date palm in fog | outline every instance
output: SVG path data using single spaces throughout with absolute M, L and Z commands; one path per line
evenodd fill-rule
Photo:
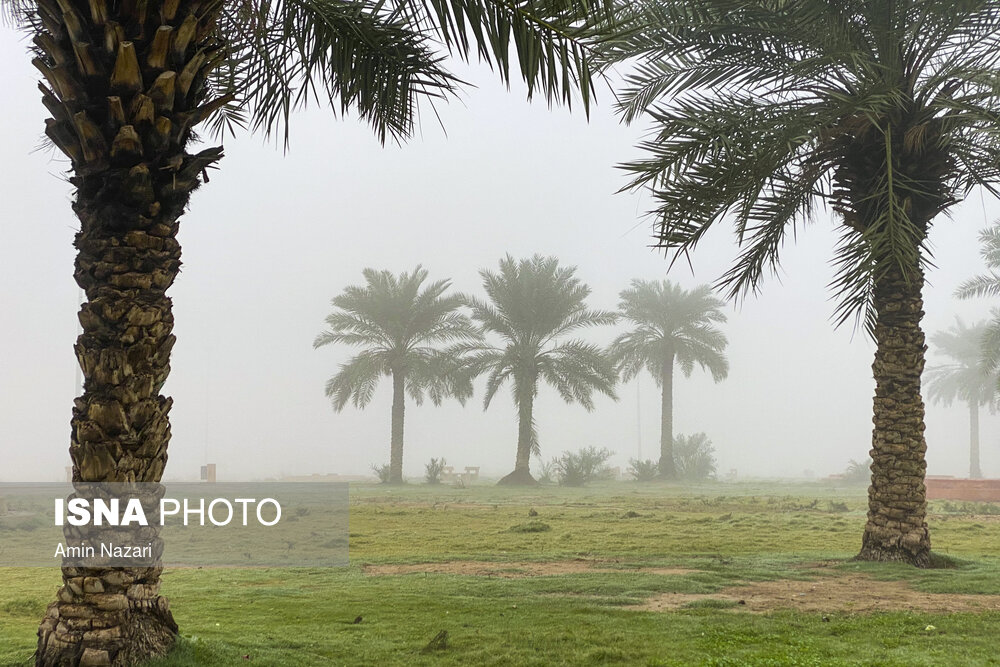
M 714 324 L 727 321 L 721 310 L 724 303 L 713 295 L 710 286 L 701 286 L 688 291 L 669 281 L 633 280 L 631 287 L 620 292 L 620 315 L 634 326 L 631 330 L 618 336 L 611 345 L 610 353 L 624 381 L 629 381 L 645 369 L 661 389 L 661 432 L 658 474 L 663 479 L 673 479 L 677 476 L 673 448 L 673 376 L 675 366 L 679 366 L 685 377 L 690 377 L 696 364 L 709 372 L 717 383 L 728 375 L 729 364 L 723 353 L 728 339 Z
M 557 258 L 536 255 L 520 261 L 508 256 L 500 261 L 498 272 L 483 268 L 480 273 L 487 298 L 467 297 L 466 302 L 486 337 L 483 343 L 456 346 L 455 352 L 466 356 L 466 368 L 473 375 L 487 375 L 484 409 L 489 407 L 498 390 L 509 381 L 518 416 L 518 432 L 514 470 L 499 481 L 506 485 L 528 485 L 536 483 L 529 469 L 531 455 L 540 451 L 535 419 L 535 401 L 541 382 L 551 385 L 567 403 L 578 402 L 587 410 L 593 409 L 594 392 L 613 397 L 616 374 L 610 360 L 599 346 L 572 337 L 583 329 L 612 324 L 617 320 L 615 313 L 588 309 L 584 303 L 591 290 L 575 276 L 576 267 L 560 267 Z
M 341 411 L 349 402 L 358 408 L 365 408 L 372 400 L 377 385 L 383 377 L 391 378 L 392 390 L 389 484 L 402 484 L 405 403 L 407 396 L 417 405 L 421 405 L 426 393 L 437 406 L 447 396 L 453 396 L 463 403 L 473 393 L 469 377 L 457 372 L 456 356 L 442 351 L 441 346 L 465 340 L 476 340 L 478 334 L 468 317 L 457 311 L 463 300 L 459 294 L 446 295 L 451 281 L 441 280 L 424 285 L 429 273 L 419 266 L 411 272 L 395 275 L 388 271 L 364 270 L 365 286 L 347 286 L 331 303 L 337 309 L 326 318 L 327 330 L 316 336 L 314 347 L 334 344 L 361 347 L 362 351 L 343 364 L 326 385 L 326 393 L 336 411 Z
M 974 479 L 983 477 L 980 463 L 979 418 L 980 408 L 993 402 L 997 393 L 997 376 L 995 371 L 991 371 L 983 350 L 984 339 L 988 329 L 986 322 L 980 322 L 967 327 L 961 319 L 956 319 L 956 323 L 944 331 L 935 332 L 931 337 L 932 350 L 936 355 L 950 358 L 950 363 L 930 366 L 925 371 L 928 397 L 931 401 L 949 406 L 956 400 L 966 403 L 969 409 L 970 427 L 970 477 Z
M 649 189 L 655 201 L 656 237 L 663 248 L 686 254 L 718 223 L 733 224 L 741 252 L 720 282 L 734 296 L 758 289 L 763 276 L 778 265 L 781 247 L 824 205 L 836 214 L 841 238 L 833 254 L 837 272 L 831 287 L 838 296 L 837 322 L 857 317 L 875 341 L 872 467 L 868 518 L 858 559 L 931 565 L 931 537 L 926 522 L 924 407 L 920 392 L 924 352 L 922 287 L 929 254 L 926 241 L 932 223 L 976 186 L 995 187 L 1000 179 L 1000 0 L 848 0 L 778 0 L 641 0 L 629 3 L 631 27 L 605 43 L 605 58 L 632 66 L 620 95 L 620 110 L 625 120 L 649 119 L 654 126 L 639 158 L 625 165 L 633 187 Z

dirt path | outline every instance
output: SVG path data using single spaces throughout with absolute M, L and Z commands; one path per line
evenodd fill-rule
M 864 574 L 834 572 L 821 565 L 813 564 L 805 569 L 817 573 L 817 578 L 811 581 L 783 580 L 750 583 L 730 587 L 712 594 L 663 593 L 629 609 L 643 611 L 671 611 L 709 600 L 732 604 L 732 610 L 760 613 L 781 609 L 790 609 L 813 613 L 869 613 L 883 611 L 925 611 L 938 613 L 1000 611 L 1000 595 L 926 593 L 914 590 L 904 581 L 880 581 Z M 615 566 L 618 561 L 576 559 L 550 562 L 533 562 L 449 561 L 433 563 L 370 565 L 363 566 L 363 572 L 369 576 L 417 574 L 444 574 L 515 579 L 529 577 L 592 573 L 621 573 L 637 572 L 667 576 L 681 576 L 698 571 L 681 568 L 656 568 L 624 569 Z
M 517 578 L 587 573 L 618 573 L 639 572 L 648 574 L 671 575 L 681 575 L 696 572 L 696 570 L 677 568 L 644 568 L 640 570 L 625 569 L 609 567 L 615 561 L 607 561 L 578 559 L 574 560 L 543 562 L 499 562 L 477 561 L 451 561 L 434 563 L 375 565 L 364 565 L 361 571 L 370 576 L 422 573 L 445 574 L 507 578 Z
M 755 583 L 728 588 L 714 594 L 661 594 L 632 609 L 647 611 L 672 611 L 693 603 L 709 599 L 738 603 L 733 609 L 761 613 L 778 609 L 790 609 L 806 612 L 831 613 L 868 613 L 882 611 L 922 611 L 943 613 L 956 612 L 979 612 L 1000 610 L 1000 595 L 947 594 L 927 593 L 913 590 L 903 581 L 879 581 L 862 574 L 829 575 L 813 581 L 783 580 Z

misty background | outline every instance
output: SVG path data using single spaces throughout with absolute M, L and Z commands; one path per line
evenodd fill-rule
M 451 278 L 455 290 L 480 294 L 479 268 L 495 268 L 501 256 L 555 255 L 593 289 L 588 306 L 612 310 L 631 279 L 670 279 L 688 288 L 717 280 L 737 254 L 730 228 L 721 224 L 686 262 L 673 266 L 651 243 L 648 202 L 642 195 L 615 194 L 627 179 L 614 165 L 634 157 L 643 128 L 621 126 L 613 113 L 613 95 L 603 88 L 591 115 L 527 101 L 520 85 L 508 92 L 486 68 L 456 66 L 458 75 L 475 84 L 459 100 L 437 106 L 445 131 L 426 107 L 418 135 L 406 145 L 381 147 L 366 125 L 319 108 L 295 116 L 287 155 L 272 141 L 246 133 L 224 139 L 226 156 L 181 220 L 183 271 L 172 289 L 177 340 L 165 394 L 174 398 L 168 479 L 194 479 L 205 462 L 217 462 L 220 481 L 318 473 L 371 474 L 370 465 L 388 462 L 391 382 L 384 381 L 370 407 L 334 413 L 322 391 L 326 380 L 356 351 L 345 347 L 311 348 L 335 297 L 346 285 L 362 283 L 364 267 L 402 272 L 422 263 L 432 279 Z M 850 459 L 865 460 L 870 447 L 873 343 L 849 325 L 833 329 L 829 262 L 837 237 L 833 216 L 824 214 L 798 230 L 797 241 L 784 249 L 781 273 L 765 281 L 761 294 L 727 307 L 730 377 L 718 385 L 699 369 L 689 379 L 675 374 L 674 433 L 705 432 L 714 443 L 720 476 L 822 476 L 843 471 Z M 25 42 L 18 33 L 0 27 L 0 90 L 10 97 L 0 143 L 0 481 L 62 480 L 68 464 L 69 418 L 78 378 L 72 345 L 77 335 L 78 288 L 72 278 L 75 229 L 66 161 L 40 147 L 44 114 Z M 659 442 L 659 391 L 650 375 L 618 387 L 619 402 L 598 396 L 594 413 L 563 402 L 551 387 L 540 386 L 535 413 L 543 459 L 591 445 L 617 452 L 610 464 L 625 467 L 630 457 L 657 458 Z M 444 456 L 454 467 L 481 466 L 483 475 L 499 476 L 512 470 L 518 426 L 509 393 L 500 393 L 486 413 L 481 409 L 482 379 L 470 404 L 407 405 L 403 473 L 419 479 L 429 458 Z M 958 314 L 969 324 L 988 316 L 989 302 L 955 300 L 951 293 L 961 281 L 982 272 L 977 233 L 1000 215 L 998 202 L 976 191 L 930 232 L 935 264 L 925 291 L 925 333 L 946 329 Z M 928 473 L 968 475 L 968 409 L 927 405 Z M 984 410 L 981 435 L 983 476 L 1000 477 L 1000 418 Z M 606 345 L 625 325 L 588 332 L 587 338 Z M 930 347 L 928 365 L 946 362 Z

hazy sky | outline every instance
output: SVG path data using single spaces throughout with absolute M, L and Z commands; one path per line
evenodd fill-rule
M 620 126 L 605 92 L 589 123 L 582 113 L 525 101 L 521 88 L 509 94 L 483 68 L 459 68 L 478 88 L 440 109 L 447 133 L 427 111 L 420 135 L 404 146 L 381 147 L 366 126 L 319 109 L 295 117 L 288 155 L 256 135 L 225 140 L 226 156 L 181 221 L 184 270 L 172 290 L 178 339 L 165 392 L 175 398 L 168 478 L 193 478 L 206 460 L 219 463 L 219 480 L 311 473 L 367 473 L 371 464 L 388 461 L 390 384 L 384 383 L 369 408 L 334 413 L 323 393 L 323 385 L 352 350 L 311 347 L 335 296 L 367 267 L 403 271 L 423 263 L 433 279 L 450 278 L 459 291 L 480 292 L 477 271 L 505 255 L 555 254 L 593 288 L 591 307 L 613 309 L 631 278 L 658 279 L 667 275 L 668 262 L 650 244 L 644 197 L 615 193 L 626 181 L 614 165 L 633 156 L 642 129 Z M 715 445 L 720 473 L 736 469 L 741 476 L 824 474 L 842 471 L 849 459 L 864 459 L 871 444 L 872 344 L 860 331 L 832 328 L 829 261 L 836 238 L 833 218 L 824 215 L 805 227 L 784 251 L 782 275 L 766 281 L 762 294 L 728 310 L 730 378 L 717 386 L 701 371 L 675 381 L 675 432 L 706 432 Z M 0 151 L 0 481 L 60 479 L 68 460 L 70 406 L 76 391 L 76 366 L 71 347 L 77 333 L 78 289 L 72 279 L 74 218 L 64 160 L 38 150 L 45 115 L 22 37 L 0 27 L 0 88 L 7 97 Z M 480 392 L 469 405 L 407 406 L 404 473 L 419 478 L 428 459 L 443 456 L 454 466 L 480 465 L 486 474 L 503 475 L 513 467 L 516 432 L 515 411 L 505 392 L 483 413 Z M 619 387 L 620 401 L 598 398 L 595 412 L 563 403 L 552 388 L 541 387 L 536 412 L 543 457 L 594 444 L 614 450 L 619 466 L 638 453 L 654 458 L 659 439 L 659 397 L 651 377 Z M 1000 206 L 976 193 L 931 232 L 936 265 L 925 293 L 926 332 L 949 327 L 959 314 L 969 323 L 988 315 L 986 302 L 957 302 L 950 296 L 958 282 L 981 270 L 976 232 L 1000 214 Z M 929 473 L 963 475 L 968 471 L 968 412 L 962 407 L 927 407 Z M 716 280 L 736 254 L 729 229 L 722 226 L 700 245 L 692 266 L 677 264 L 668 277 L 688 287 Z M 1000 477 L 1000 419 L 983 412 L 983 471 Z M 593 331 L 592 340 L 609 342 L 618 330 Z

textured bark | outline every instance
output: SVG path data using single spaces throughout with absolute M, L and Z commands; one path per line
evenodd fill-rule
M 876 354 L 872 369 L 876 384 L 873 421 L 872 476 L 869 492 L 869 513 L 858 560 L 881 561 L 900 561 L 923 567 L 930 566 L 930 539 L 926 520 L 924 406 L 920 392 L 920 378 L 924 365 L 925 339 L 919 323 L 923 315 L 921 294 L 923 275 L 921 269 L 913 268 L 908 281 L 897 267 L 876 282 L 874 293 Z
M 403 480 L 402 474 L 405 400 L 405 378 L 403 373 L 399 371 L 394 371 L 392 376 L 393 382 L 393 401 L 391 411 L 390 473 L 389 478 L 389 484 L 402 484 Z
M 524 383 L 531 385 L 529 389 L 519 391 L 518 410 L 518 439 L 515 466 L 514 470 L 499 481 L 498 485 L 536 485 L 537 482 L 530 473 L 530 460 L 533 436 L 533 413 L 534 383 Z
M 980 431 L 979 408 L 978 400 L 969 402 L 970 418 L 970 479 L 978 479 L 982 478 L 980 459 Z
M 669 360 L 662 363 L 661 372 L 661 424 L 660 457 L 658 465 L 658 475 L 664 479 L 676 479 L 676 469 L 673 451 L 673 428 L 672 405 L 674 356 L 670 353 Z
M 78 316 L 83 329 L 74 348 L 84 376 L 83 395 L 75 400 L 71 420 L 71 454 L 74 482 L 159 482 L 166 464 L 171 400 L 159 394 L 169 372 L 169 355 L 173 345 L 171 301 L 165 294 L 180 269 L 179 219 L 205 168 L 221 157 L 221 149 L 211 148 L 194 155 L 185 152 L 193 126 L 222 101 L 205 102 L 204 78 L 221 49 L 212 36 L 219 3 L 213 0 L 156 1 L 38 0 L 37 67 L 47 79 L 40 87 L 50 114 L 45 132 L 72 161 L 72 183 L 77 190 L 73 208 L 80 222 L 74 278 L 87 294 Z M 158 594 L 161 568 L 64 568 L 57 601 L 50 605 L 38 631 L 37 667 L 130 666 L 167 651 L 178 633 L 166 599 Z

